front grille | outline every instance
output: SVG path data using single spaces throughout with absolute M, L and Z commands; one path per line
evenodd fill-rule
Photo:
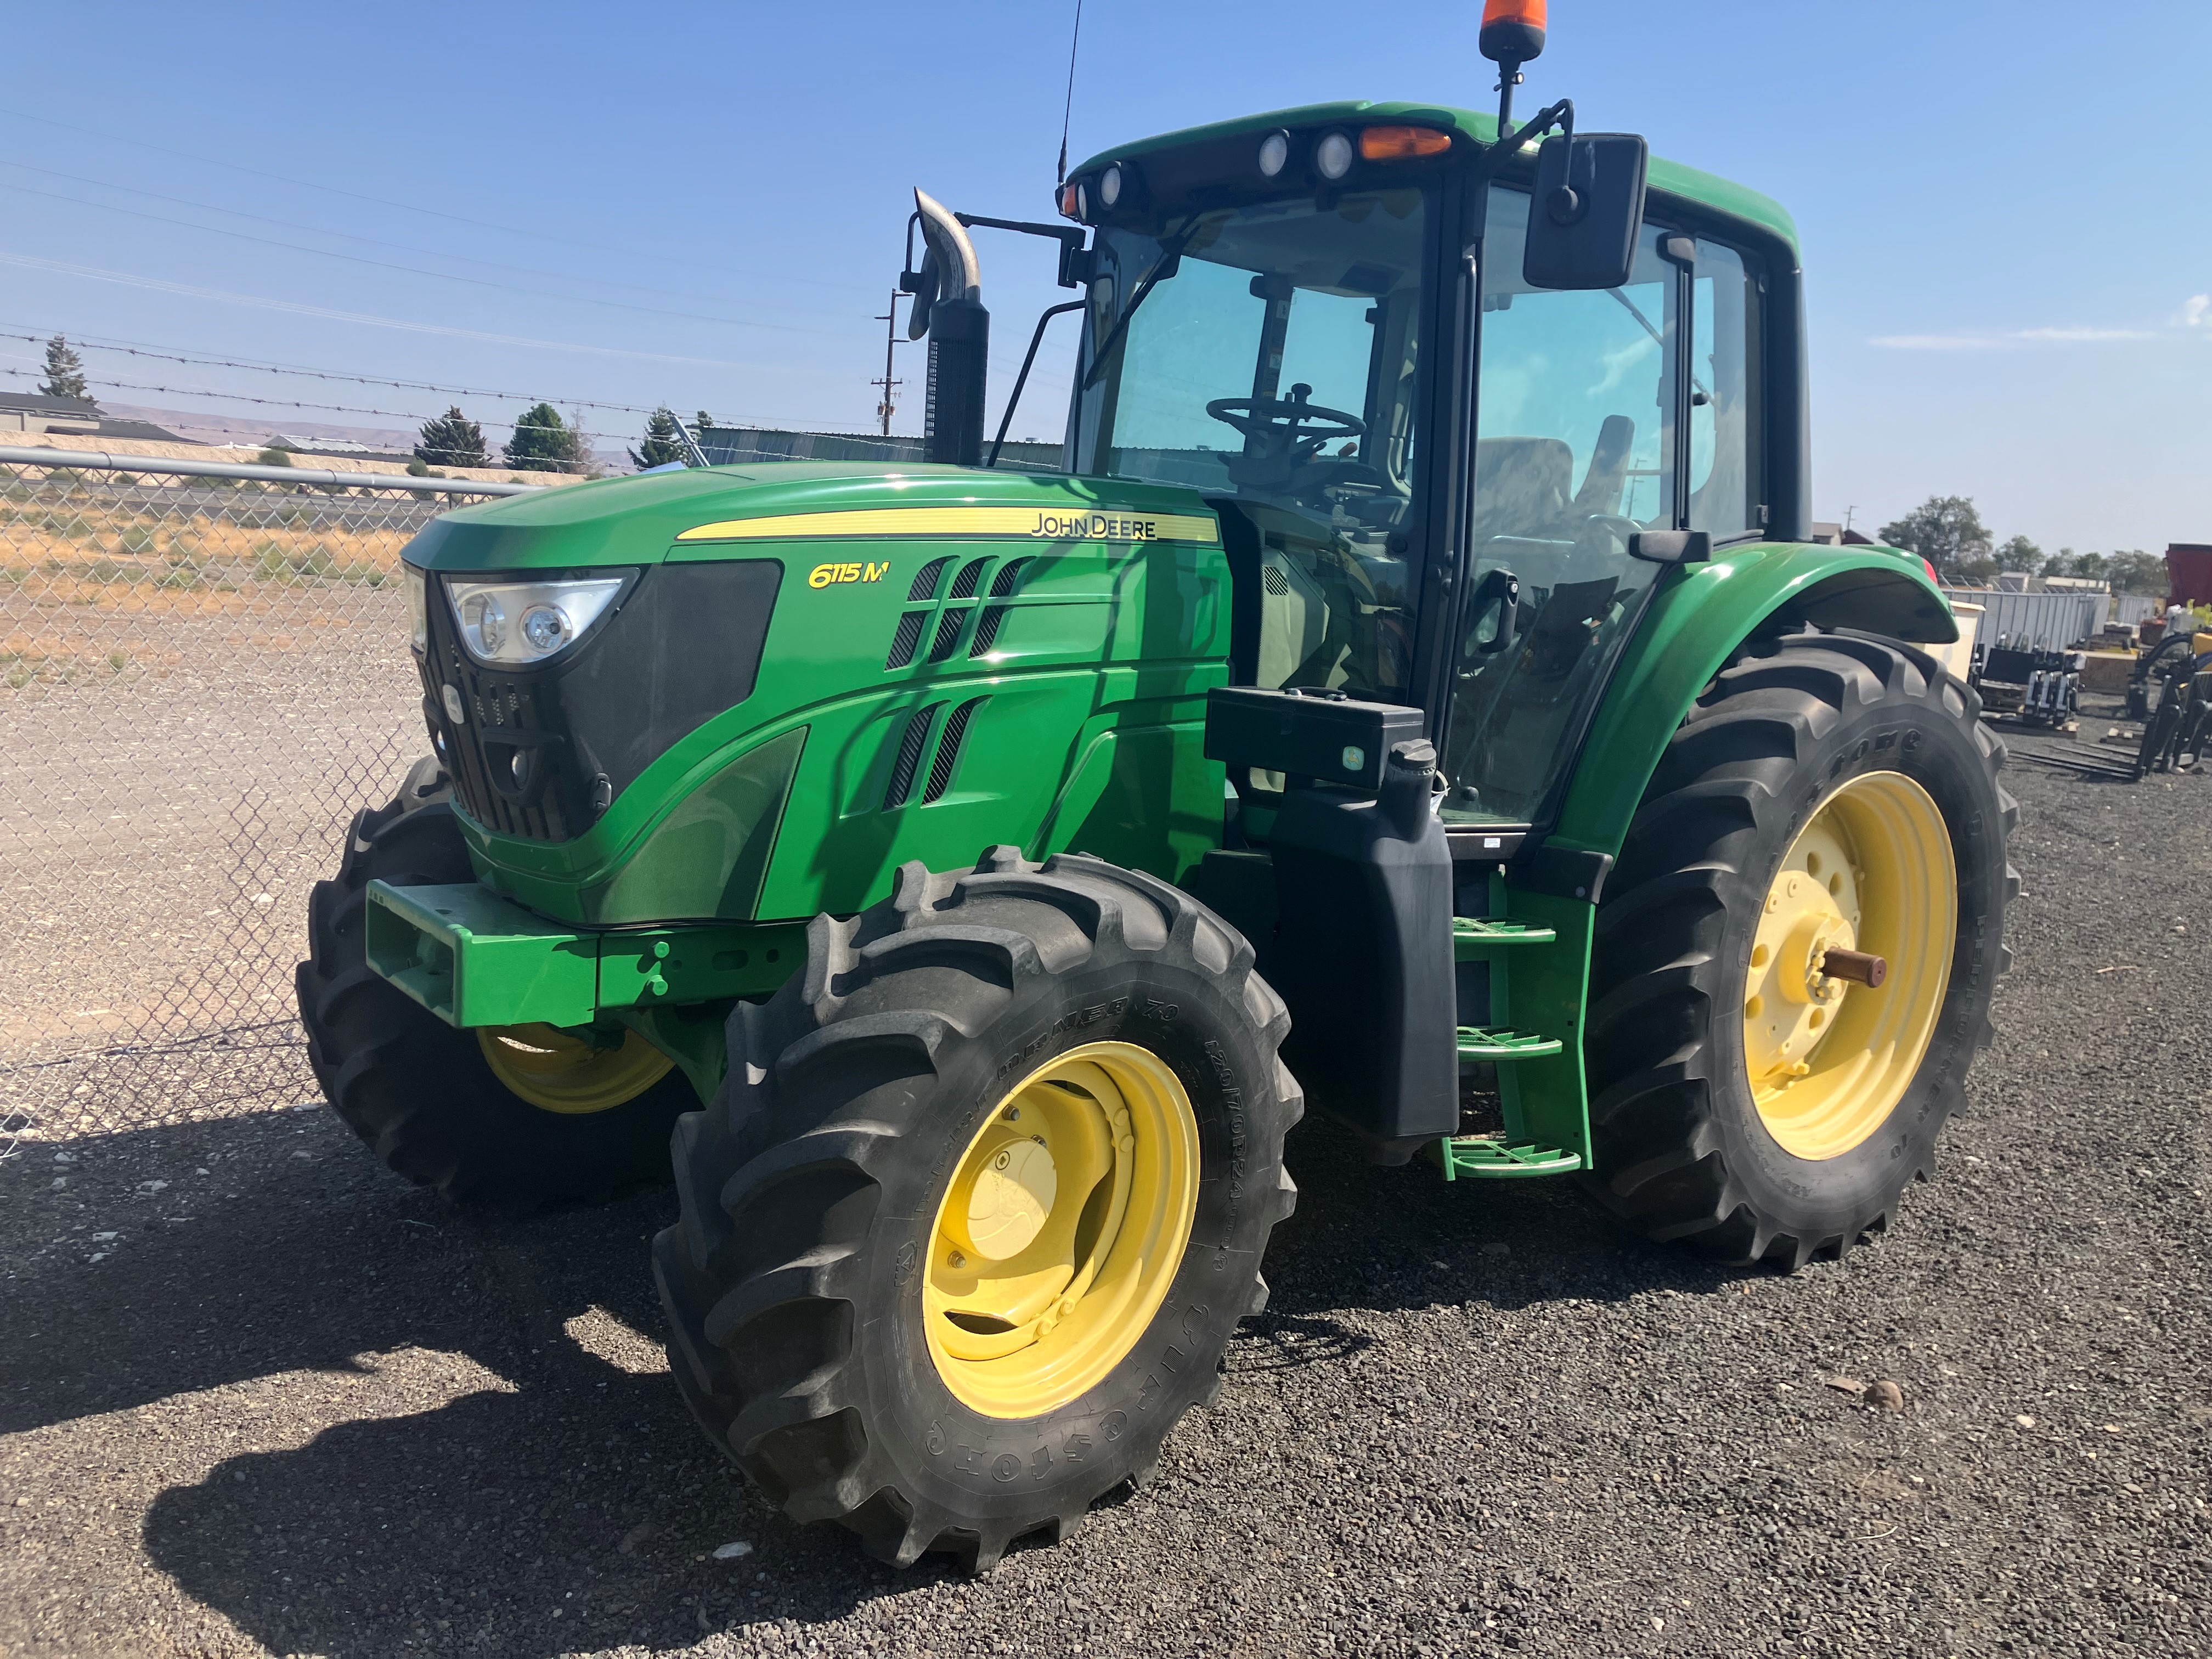
M 426 722 L 464 812 L 493 832 L 547 842 L 570 840 L 587 830 L 617 796 L 671 746 L 714 717 L 744 702 L 752 693 L 781 575 L 778 562 L 752 560 L 689 562 L 647 570 L 586 639 L 545 665 L 514 671 L 480 665 L 461 648 L 441 579 L 433 575 L 428 608 L 428 648 L 422 662 Z M 447 687 L 459 696 L 464 719 L 455 723 L 444 707 Z
M 556 842 L 572 838 L 590 823 L 590 779 L 578 778 L 554 683 L 546 676 L 504 673 L 480 666 L 465 654 L 438 606 L 432 608 L 431 650 L 421 665 L 425 687 L 425 709 L 433 738 L 465 811 L 488 830 L 533 840 Z M 447 720 L 442 696 L 447 684 L 459 692 L 466 718 L 458 729 Z

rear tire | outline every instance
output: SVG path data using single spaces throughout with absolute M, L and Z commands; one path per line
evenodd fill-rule
M 1759 644 L 1717 677 L 1671 742 L 1641 803 L 1596 919 L 1588 1034 L 1595 1196 L 1628 1224 L 1656 1240 L 1681 1240 L 1737 1264 L 1766 1260 L 1793 1269 L 1816 1256 L 1836 1256 L 1888 1222 L 1906 1185 L 1932 1174 L 1937 1132 L 1960 1101 L 1968 1064 L 1988 1039 L 1990 994 L 2009 957 L 2002 942 L 2003 908 L 2019 884 L 2005 858 L 2018 807 L 1996 783 L 2004 750 L 1980 724 L 1978 699 L 1920 649 L 1893 641 L 1848 632 L 1800 635 Z M 1814 821 L 1855 788 L 1933 804 L 1955 873 L 1955 921 L 1947 977 L 1905 960 L 1891 991 L 1832 987 L 1833 996 L 1924 995 L 1926 1048 L 1853 1131 L 1806 1139 L 1774 1107 L 1776 1070 L 1755 1086 L 1746 1060 L 1806 1065 L 1817 1088 L 1823 1067 L 1858 1063 L 1859 1049 L 1759 1050 L 1748 991 L 1770 984 L 1753 966 L 1754 941 Z M 1880 848 L 1845 862 L 1882 861 Z
M 987 1571 L 1018 1537 L 1066 1537 L 1101 1494 L 1148 1474 L 1174 1422 L 1218 1389 L 1218 1363 L 1237 1321 L 1265 1306 L 1260 1257 L 1296 1193 L 1281 1164 L 1282 1138 L 1303 1109 L 1298 1089 L 1276 1057 L 1288 1014 L 1255 972 L 1250 945 L 1193 898 L 1156 879 L 1079 856 L 1030 865 L 1004 847 L 957 875 L 902 866 L 891 898 L 848 921 L 819 916 L 810 927 L 807 968 L 766 1005 L 740 1004 L 728 1023 L 728 1080 L 708 1109 L 682 1119 L 673 1144 L 682 1218 L 654 1241 L 677 1382 L 708 1436 L 793 1520 L 840 1522 L 878 1557 L 903 1566 L 934 1549 Z M 1105 1047 L 1134 1050 L 1185 1103 L 1194 1195 L 1183 1212 L 1188 1244 L 1143 1249 L 1160 1275 L 1149 1306 L 1133 1305 L 1058 1396 L 1045 1387 L 1020 1411 L 993 1406 L 1006 1392 L 945 1360 L 939 1270 L 950 1194 L 1030 1079 Z M 1071 1260 L 1116 1261 L 1120 1222 L 1096 1223 L 1106 1183 L 1079 1190 L 1055 1137 L 1061 1182 L 1091 1234 Z M 1052 1358 L 1041 1321 L 1030 1346 L 1005 1356 L 1007 1365 Z M 1079 1332 L 1092 1303 L 1060 1301 L 1053 1324 Z M 1103 1295 L 1104 1268 L 1070 1290 L 1077 1299 Z M 1000 1251 L 1016 1272 L 1030 1258 Z
M 414 768 L 391 804 L 356 816 L 337 878 L 315 884 L 309 906 L 310 958 L 297 966 L 295 982 L 311 1065 L 326 1098 L 349 1127 L 393 1170 L 457 1203 L 518 1213 L 599 1197 L 666 1180 L 668 1131 L 679 1114 L 697 1105 L 697 1097 L 680 1072 L 666 1072 L 620 1105 L 589 1113 L 548 1110 L 515 1094 L 494 1073 L 477 1032 L 451 1027 L 372 971 L 365 962 L 366 887 L 373 878 L 399 885 L 447 884 L 475 880 L 443 772 L 427 757 Z

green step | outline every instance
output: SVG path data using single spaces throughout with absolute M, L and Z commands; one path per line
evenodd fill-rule
M 1462 1060 L 1530 1060 L 1561 1054 L 1565 1046 L 1560 1039 L 1496 1029 L 1462 1027 L 1457 1029 L 1457 1052 Z
M 1556 932 L 1551 927 L 1509 921 L 1458 917 L 1452 919 L 1455 961 L 1486 961 L 1486 952 L 1490 947 L 1518 945 L 1551 944 L 1556 941 Z
M 1574 1152 L 1531 1144 L 1510 1145 L 1496 1137 L 1477 1135 L 1447 1138 L 1436 1145 L 1445 1180 L 1532 1177 L 1575 1171 L 1582 1167 L 1582 1158 Z

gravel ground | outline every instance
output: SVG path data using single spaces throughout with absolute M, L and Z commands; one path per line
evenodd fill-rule
M 0 1650 L 10 1654 L 2176 1654 L 2212 1648 L 2207 1093 L 2212 1073 L 2212 782 L 2189 775 L 2124 788 L 2022 769 L 2015 965 L 1941 1174 L 1875 1246 L 1792 1277 L 1722 1270 L 1625 1238 L 1559 1183 L 1446 1187 L 1424 1169 L 1370 1170 L 1319 1125 L 1291 1140 L 1304 1201 L 1270 1254 L 1274 1307 L 1232 1344 L 1223 1394 L 1171 1437 L 1158 1483 L 1102 1505 L 1069 1545 L 1016 1553 L 991 1578 L 881 1569 L 836 1529 L 797 1529 L 757 1504 L 690 1426 L 663 1370 L 644 1242 L 673 1210 L 665 1194 L 520 1225 L 467 1221 L 388 1176 L 319 1108 L 167 1127 L 31 1151 L 0 1172 Z M 1905 1410 L 1875 1410 L 1834 1381 L 1899 1383 Z

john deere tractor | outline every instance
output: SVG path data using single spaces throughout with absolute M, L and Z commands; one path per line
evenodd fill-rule
M 1927 568 L 1888 548 L 1812 546 L 1800 257 L 1789 216 L 1755 192 L 1648 156 L 1640 137 L 1577 132 L 1565 102 L 1513 125 L 1512 88 L 1541 40 L 1535 4 L 1493 0 L 1483 45 L 1502 67 L 1499 115 L 1365 101 L 1291 109 L 1114 148 L 1070 173 L 1050 223 L 963 216 L 919 197 L 915 313 L 932 345 L 927 463 L 785 463 L 670 471 L 519 496 L 441 518 L 404 553 L 431 757 L 351 830 L 337 875 L 316 888 L 298 994 L 318 1073 L 333 1106 L 393 1169 L 463 1203 L 537 1207 L 673 1174 L 681 1215 L 653 1247 L 677 1384 L 708 1435 L 794 1519 L 839 1521 L 900 1565 L 937 1549 L 985 1569 L 1018 1537 L 1065 1535 L 1109 1488 L 1146 1475 L 1181 1413 L 1212 1398 L 1232 1328 L 1266 1304 L 1262 1255 L 1294 1200 L 1283 1140 L 1310 1103 L 1383 1164 L 1421 1156 L 1454 1183 L 1569 1176 L 1633 1229 L 1741 1263 L 1832 1257 L 1889 1222 L 1957 1103 L 2002 963 L 2011 805 L 1973 696 L 1928 651 L 1957 632 Z M 973 231 L 1051 240 L 1079 333 L 1062 471 L 1007 471 L 983 433 L 988 319 Z

